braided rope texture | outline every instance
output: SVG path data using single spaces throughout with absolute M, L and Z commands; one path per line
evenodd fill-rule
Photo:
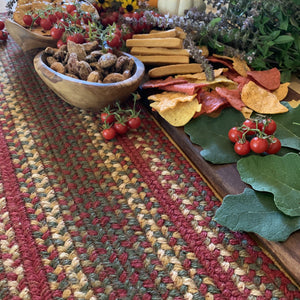
M 100 133 L 99 115 L 72 107 L 53 94 L 38 77 L 34 70 L 30 53 L 24 54 L 10 37 L 6 45 L 0 45 L 0 282 L 0 299 L 106 299 L 110 300 L 119 299 L 147 300 L 154 299 L 240 299 L 300 299 L 300 292 L 263 252 L 247 234 L 232 232 L 212 221 L 214 214 L 220 203 L 211 190 L 145 111 L 141 110 L 142 126 L 137 130 L 108 142 L 104 141 Z

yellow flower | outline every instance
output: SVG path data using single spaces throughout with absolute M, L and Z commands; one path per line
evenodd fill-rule
M 111 5 L 112 0 L 96 0 L 96 1 L 100 8 L 109 8 Z
M 122 3 L 121 5 L 125 10 L 125 12 L 132 12 L 138 9 L 139 8 L 138 4 L 136 0 L 122 0 L 121 3 Z

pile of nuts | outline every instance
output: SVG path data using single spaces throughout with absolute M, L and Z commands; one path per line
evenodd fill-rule
M 80 44 L 75 43 L 71 41 L 68 41 L 67 45 L 64 45 L 59 48 L 48 47 L 45 49 L 46 59 L 48 66 L 55 71 L 73 78 L 79 79 L 91 82 L 102 83 L 113 83 L 125 80 L 131 77 L 135 71 L 135 60 L 125 55 L 119 55 L 109 52 L 105 52 L 100 49 L 97 41 Z

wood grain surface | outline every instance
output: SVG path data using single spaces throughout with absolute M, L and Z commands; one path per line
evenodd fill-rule
M 242 192 L 247 185 L 242 181 L 238 172 L 235 164 L 214 165 L 204 160 L 200 154 L 201 147 L 192 143 L 182 127 L 173 127 L 149 107 L 149 102 L 144 96 L 142 100 L 144 105 L 161 126 L 180 149 L 198 170 L 203 177 L 221 199 L 228 194 L 238 194 Z M 300 231 L 297 231 L 290 236 L 285 242 L 272 242 L 265 239 L 256 234 L 250 234 L 257 242 L 268 256 L 272 258 L 279 268 L 286 273 L 286 274 L 299 289 L 300 287 Z M 286 100 L 300 99 L 300 95 L 290 88 Z

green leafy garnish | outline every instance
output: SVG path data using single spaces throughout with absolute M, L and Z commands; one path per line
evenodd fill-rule
M 258 234 L 264 238 L 271 241 L 284 241 L 288 238 L 290 234 L 300 229 L 300 217 L 291 217 L 284 214 L 278 210 L 274 203 L 272 194 L 268 193 L 258 192 L 248 188 L 246 188 L 242 194 L 234 195 L 229 195 L 224 198 L 222 204 L 216 212 L 214 219 L 220 224 L 234 231 L 240 231 L 253 232 Z
M 271 192 L 274 196 L 274 201 L 277 208 L 285 214 L 291 216 L 300 216 L 300 158 L 299 154 L 293 153 L 289 153 L 282 157 L 276 155 L 262 156 L 253 155 L 245 158 L 241 158 L 237 163 L 237 168 L 242 180 L 254 189 L 258 191 Z

